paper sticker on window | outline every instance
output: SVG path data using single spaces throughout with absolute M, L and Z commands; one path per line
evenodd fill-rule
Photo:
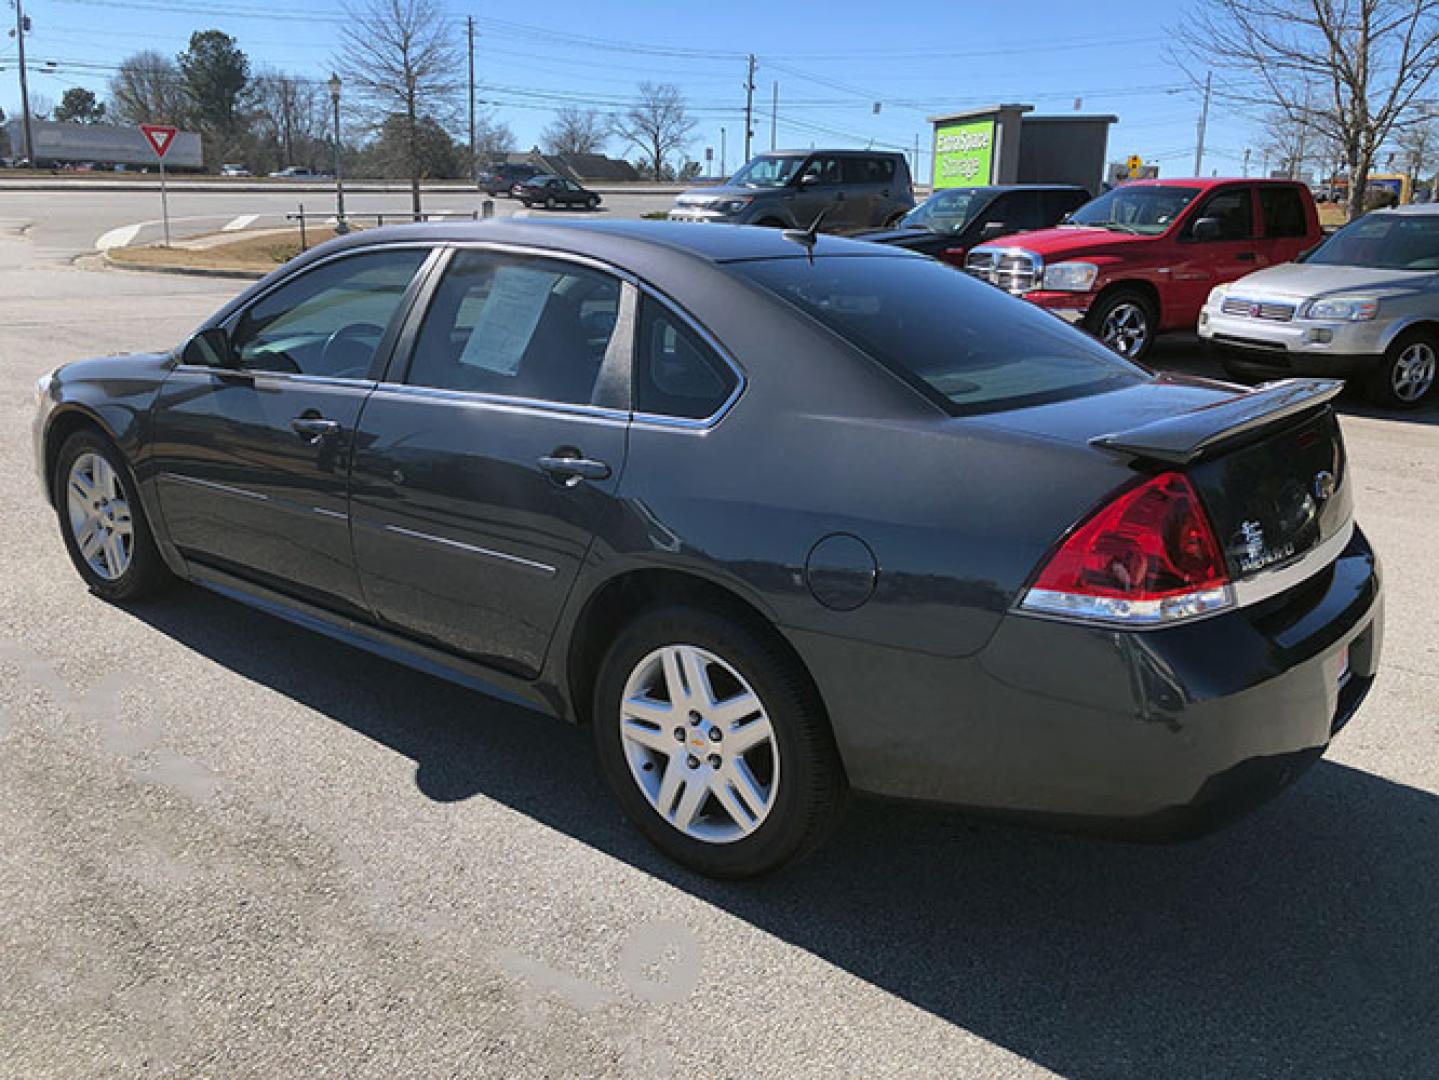
M 460 358 L 460 363 L 507 375 L 514 375 L 533 336 L 558 276 L 554 273 L 518 267 L 500 267 L 495 272 L 488 295 Z

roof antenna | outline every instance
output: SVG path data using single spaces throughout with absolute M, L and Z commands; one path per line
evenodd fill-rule
M 809 261 L 813 264 L 813 250 L 816 244 L 820 226 L 826 215 L 829 207 L 820 210 L 807 229 L 785 229 L 782 234 L 785 239 L 795 242 L 805 247 Z

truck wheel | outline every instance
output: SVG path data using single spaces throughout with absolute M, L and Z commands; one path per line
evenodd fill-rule
M 1393 342 L 1379 363 L 1366 379 L 1365 386 L 1368 396 L 1376 405 L 1396 409 L 1414 409 L 1432 394 L 1439 368 L 1439 343 L 1433 335 L 1422 331 L 1404 333 Z
M 1085 317 L 1085 329 L 1125 359 L 1138 362 L 1150 350 L 1156 331 L 1157 315 L 1149 298 L 1143 293 L 1134 289 L 1119 289 L 1104 295 Z

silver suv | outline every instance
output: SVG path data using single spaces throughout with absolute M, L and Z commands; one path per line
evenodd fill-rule
M 806 229 L 823 212 L 822 230 L 830 232 L 849 232 L 894 225 L 915 205 L 908 165 L 902 154 L 854 150 L 778 151 L 753 158 L 723 185 L 681 193 L 668 216 L 672 221 L 717 222 Z
M 1433 397 L 1439 369 L 1439 205 L 1424 204 L 1373 212 L 1345 226 L 1298 261 L 1264 269 L 1212 290 L 1198 320 L 1199 335 L 1222 351 L 1226 370 L 1239 378 L 1296 375 L 1334 375 L 1361 379 L 1372 401 L 1391 408 L 1412 408 Z

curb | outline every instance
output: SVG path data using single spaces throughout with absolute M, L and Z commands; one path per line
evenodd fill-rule
M 191 267 L 178 264 L 154 264 L 133 262 L 113 257 L 108 251 L 100 254 L 105 268 L 126 271 L 224 279 L 255 281 L 264 278 L 270 271 L 230 269 L 215 267 Z

